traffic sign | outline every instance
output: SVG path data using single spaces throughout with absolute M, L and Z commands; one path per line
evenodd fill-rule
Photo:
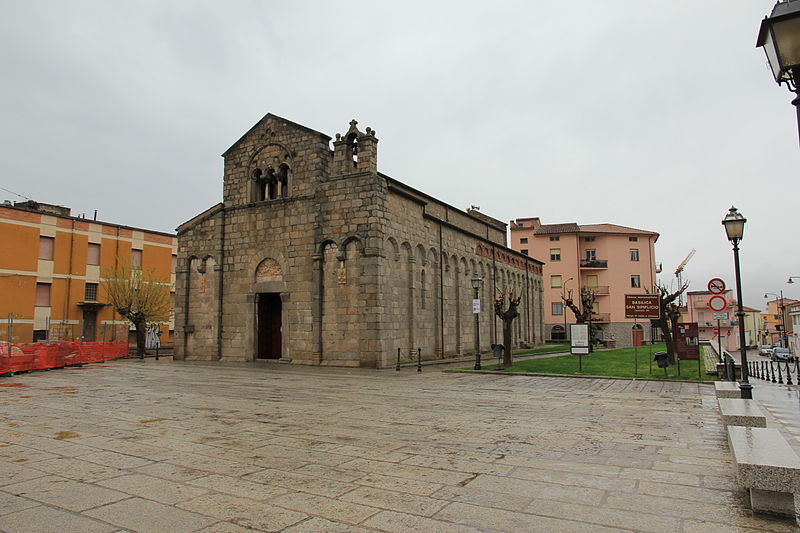
M 710 298 L 708 302 L 709 307 L 712 311 L 716 312 L 720 312 L 725 310 L 727 306 L 727 303 L 724 297 L 717 295 Z
M 707 287 L 709 291 L 714 294 L 720 294 L 724 292 L 726 287 L 724 281 L 719 278 L 712 278 L 708 283 Z
M 713 334 L 714 336 L 718 336 L 720 331 L 718 328 L 714 328 L 713 330 Z
M 714 312 L 712 313 L 713 319 L 726 321 L 730 318 L 727 311 L 723 311 L 721 312 Z

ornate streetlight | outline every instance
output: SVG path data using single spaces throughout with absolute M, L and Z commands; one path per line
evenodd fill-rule
M 739 243 L 742 239 L 746 220 L 738 211 L 735 207 L 731 207 L 722 222 L 724 226 L 728 239 L 733 246 L 737 297 L 737 314 L 739 329 L 740 350 L 741 358 L 741 372 L 742 380 L 739 385 L 741 397 L 745 399 L 752 399 L 752 386 L 749 382 L 748 375 L 745 333 L 743 327 L 745 314 L 743 310 L 740 268 L 739 257 Z
M 471 279 L 471 284 L 475 292 L 474 297 L 473 313 L 475 316 L 475 344 L 476 362 L 474 368 L 476 371 L 481 369 L 480 338 L 480 298 L 479 293 L 483 283 L 483 279 L 476 274 Z
M 785 82 L 789 90 L 797 94 L 792 103 L 797 109 L 798 125 L 800 129 L 800 88 L 798 84 L 800 80 L 800 0 L 784 0 L 776 3 L 769 17 L 765 17 L 761 24 L 757 40 L 757 47 L 763 47 L 775 80 L 779 85 Z

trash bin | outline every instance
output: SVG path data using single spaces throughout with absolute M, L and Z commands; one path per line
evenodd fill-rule
M 503 344 L 492 344 L 491 347 L 492 348 L 494 357 L 498 358 L 499 359 L 503 357 L 505 348 Z
M 660 351 L 659 352 L 655 352 L 654 357 L 654 361 L 656 361 L 659 368 L 665 368 L 665 369 L 669 366 L 668 359 L 668 352 Z

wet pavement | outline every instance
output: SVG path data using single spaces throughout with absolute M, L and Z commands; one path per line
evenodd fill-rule
M 0 378 L 0 532 L 113 532 L 380 531 L 548 531 L 636 531 L 685 533 L 798 531 L 793 522 L 752 515 L 743 492 L 735 487 L 733 467 L 712 384 L 603 379 L 446 373 L 429 368 L 382 371 L 269 365 L 185 363 L 153 359 L 122 361 Z M 783 388 L 764 390 L 755 382 L 759 396 L 781 398 Z

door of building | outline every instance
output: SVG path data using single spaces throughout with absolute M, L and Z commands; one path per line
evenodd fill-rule
M 94 310 L 83 310 L 82 340 L 86 342 L 94 342 L 96 339 L 96 326 L 97 312 Z
M 260 293 L 258 296 L 258 304 L 257 326 L 258 332 L 257 359 L 280 359 L 282 351 L 282 325 L 281 321 L 282 309 L 282 302 L 279 293 Z
M 635 347 L 642 346 L 644 343 L 643 330 L 641 326 L 637 324 L 633 327 L 632 332 L 632 345 Z

